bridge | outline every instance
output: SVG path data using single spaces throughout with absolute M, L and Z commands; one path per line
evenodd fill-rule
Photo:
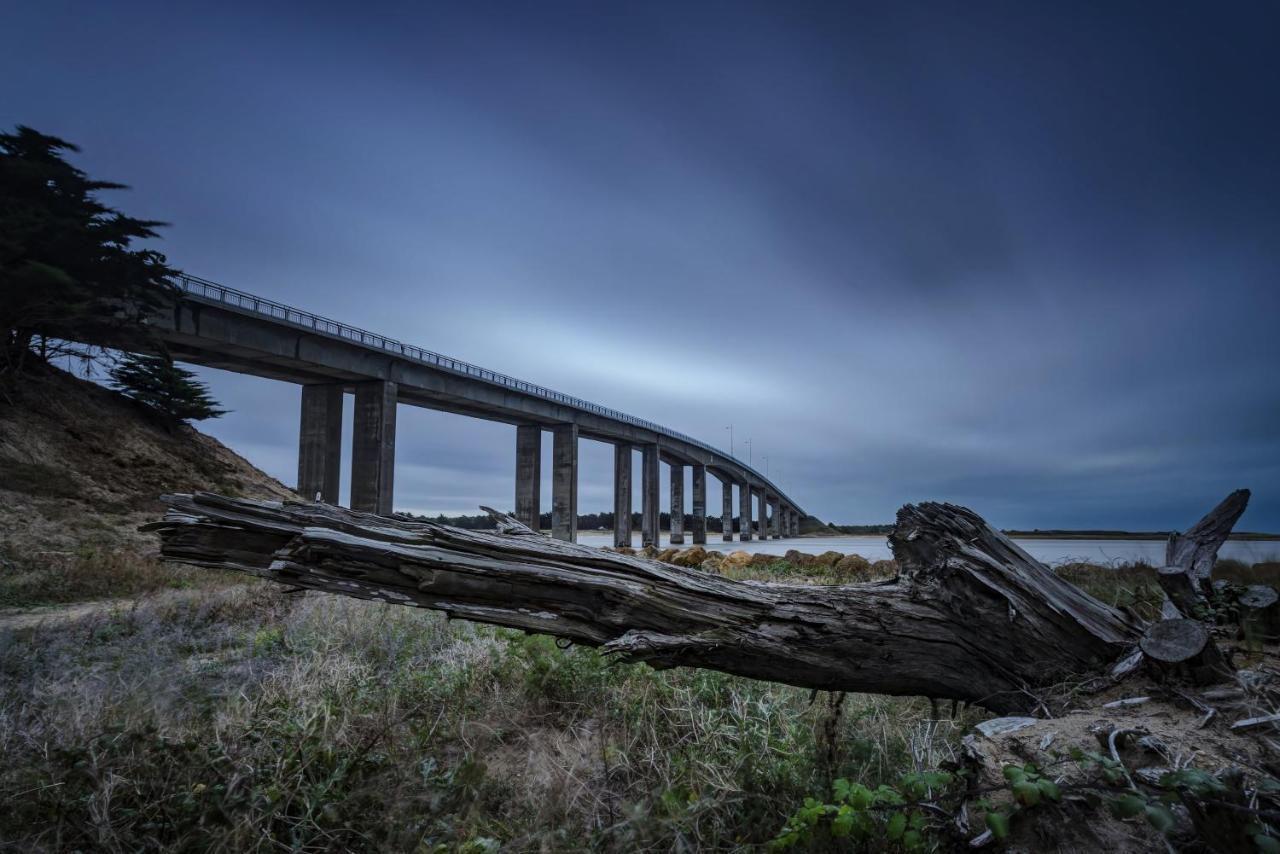
M 578 439 L 587 438 L 614 445 L 614 540 L 617 545 L 632 545 L 632 449 L 641 450 L 642 543 L 657 544 L 659 535 L 659 464 L 670 465 L 670 542 L 683 544 L 685 531 L 684 467 L 691 467 L 691 541 L 706 543 L 706 478 L 709 473 L 722 483 L 722 540 L 732 541 L 733 491 L 738 493 L 741 541 L 796 536 L 802 511 L 789 496 L 748 464 L 701 441 L 658 424 L 194 276 L 182 275 L 172 312 L 155 318 L 153 327 L 174 358 L 183 361 L 302 385 L 297 492 L 337 505 L 341 472 L 342 412 L 346 393 L 354 394 L 350 508 L 386 515 L 392 512 L 397 405 L 401 403 L 512 424 L 516 426 L 515 517 L 534 529 L 539 528 L 543 432 L 551 432 L 552 536 L 567 541 L 576 540 Z

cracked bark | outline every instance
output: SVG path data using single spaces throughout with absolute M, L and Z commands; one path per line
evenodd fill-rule
M 902 572 L 895 580 L 842 586 L 821 586 L 733 581 L 713 574 L 547 538 L 500 514 L 497 534 L 349 511 L 322 504 L 262 502 L 203 494 L 165 496 L 169 509 L 162 521 L 143 527 L 159 533 L 164 558 L 192 565 L 240 570 L 284 584 L 442 611 L 450 616 L 548 634 L 598 648 L 622 661 L 644 662 L 658 669 L 687 665 L 808 688 L 964 700 L 1003 714 L 1034 709 L 1037 688 L 1084 677 L 1133 649 L 1144 628 L 1133 616 L 1096 600 L 1062 580 L 971 511 L 949 504 L 927 503 L 902 507 L 890 543 Z

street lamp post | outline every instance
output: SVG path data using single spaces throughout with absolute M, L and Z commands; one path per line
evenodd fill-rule
M 730 451 L 731 457 L 736 458 L 734 451 L 733 425 L 731 424 L 726 426 L 730 436 Z

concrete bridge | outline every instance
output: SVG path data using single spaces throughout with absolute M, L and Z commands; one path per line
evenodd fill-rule
M 529 527 L 539 528 L 543 431 L 552 432 L 552 530 L 556 539 L 576 540 L 578 441 L 582 436 L 615 446 L 614 488 L 615 543 L 632 544 L 632 449 L 642 451 L 642 542 L 656 545 L 659 534 L 659 464 L 670 465 L 671 543 L 684 543 L 684 467 L 692 469 L 692 543 L 706 543 L 706 475 L 722 482 L 722 539 L 732 540 L 733 488 L 739 493 L 740 540 L 797 535 L 801 511 L 798 505 L 755 469 L 709 445 L 658 424 L 196 277 L 184 276 L 178 281 L 182 293 L 171 314 L 156 319 L 156 331 L 178 360 L 302 385 L 298 491 L 304 496 L 339 503 L 343 394 L 353 392 L 355 404 L 350 496 L 352 509 L 384 514 L 392 513 L 397 403 L 403 403 L 516 425 L 515 515 Z

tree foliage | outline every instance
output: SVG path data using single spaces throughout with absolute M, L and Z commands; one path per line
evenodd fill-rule
M 204 384 L 196 380 L 193 373 L 178 366 L 169 357 L 127 354 L 111 371 L 112 386 L 127 396 L 148 406 L 170 419 L 182 422 L 215 418 L 227 412 L 217 408 L 217 402 L 210 397 Z
M 176 272 L 156 250 L 131 248 L 134 241 L 155 237 L 160 222 L 132 218 L 98 201 L 100 191 L 122 189 L 125 185 L 92 179 L 64 159 L 66 152 L 78 152 L 76 145 L 20 125 L 13 133 L 0 133 L 0 332 L 1 370 L 19 370 L 34 346 L 44 356 L 71 353 L 91 357 L 105 346 L 128 347 L 147 340 L 146 315 L 164 306 L 174 288 L 171 278 Z

